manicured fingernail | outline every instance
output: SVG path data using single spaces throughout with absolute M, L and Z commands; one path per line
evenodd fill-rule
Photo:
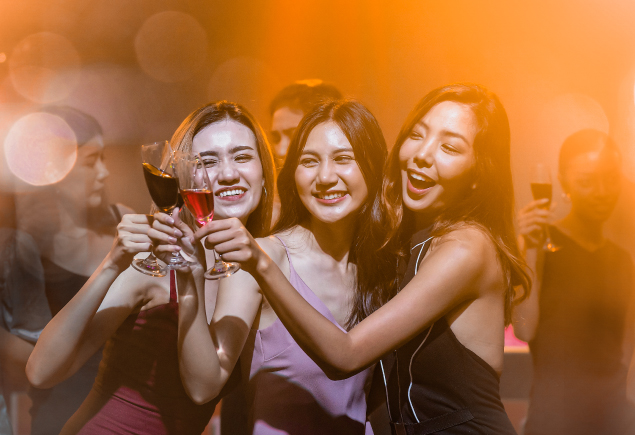
M 178 240 L 174 237 L 169 237 L 168 240 L 170 243 L 176 243 L 177 241 Z
M 170 217 L 168 217 L 168 221 L 170 224 L 174 224 L 174 219 Z
M 175 229 L 174 234 L 177 237 L 182 237 L 182 235 L 183 235 L 181 231 L 177 229 Z

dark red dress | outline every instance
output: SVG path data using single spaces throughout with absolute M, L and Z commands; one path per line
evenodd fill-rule
M 197 405 L 187 396 L 180 379 L 177 348 L 178 310 L 174 272 L 170 274 L 170 302 L 130 315 L 106 344 L 96 380 L 90 395 L 74 416 L 69 420 L 62 433 L 74 433 L 95 435 L 114 434 L 160 435 L 164 434 L 199 435 L 208 423 L 218 400 L 214 400 L 204 405 Z

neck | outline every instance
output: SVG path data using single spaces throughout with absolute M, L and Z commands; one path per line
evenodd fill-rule
M 354 228 L 354 219 L 346 219 L 333 223 L 325 223 L 314 218 L 312 218 L 303 226 L 311 232 L 317 245 L 321 251 L 338 261 L 348 262 L 348 258 L 353 240 Z
M 76 235 L 80 233 L 80 231 L 84 236 L 87 230 L 86 213 L 86 209 L 82 214 L 75 208 L 71 206 L 65 206 L 59 203 L 58 204 L 59 228 L 59 233 L 70 236 Z
M 572 212 L 567 215 L 567 216 L 557 223 L 557 226 L 565 231 L 566 234 L 584 246 L 599 246 L 604 242 L 603 229 L 603 222 L 593 221 L 584 218 Z
M 429 227 L 433 225 L 434 223 L 434 218 L 432 217 L 427 214 L 421 213 L 416 213 L 414 214 L 415 218 L 415 232 L 417 232 L 421 230 Z

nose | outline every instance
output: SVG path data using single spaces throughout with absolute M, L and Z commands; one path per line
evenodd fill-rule
M 235 184 L 239 181 L 240 175 L 233 161 L 234 160 L 224 160 L 219 163 L 220 167 L 218 171 L 217 180 L 219 184 L 226 185 L 230 185 Z
M 434 159 L 434 144 L 430 141 L 422 141 L 420 146 L 413 158 L 415 164 L 420 167 L 431 167 L 433 163 Z
M 332 185 L 337 183 L 337 176 L 334 164 L 329 160 L 325 160 L 320 163 L 318 167 L 317 180 L 317 184 L 324 185 Z
M 109 172 L 103 159 L 99 158 L 97 161 L 96 165 L 97 173 L 97 178 L 100 182 L 101 181 L 105 179 L 109 176 Z

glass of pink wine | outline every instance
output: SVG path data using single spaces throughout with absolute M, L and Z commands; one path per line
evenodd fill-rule
M 552 192 L 552 184 L 550 172 L 547 166 L 541 163 L 536 165 L 531 181 L 531 189 L 534 200 L 545 199 L 549 201 L 541 207 L 547 209 L 551 208 Z M 548 224 L 544 227 L 545 235 L 545 241 L 543 247 L 544 251 L 555 252 L 561 248 L 552 242 Z
M 185 154 L 178 157 L 176 165 L 177 169 L 177 177 L 179 181 L 180 190 L 186 206 L 194 217 L 200 228 L 213 219 L 214 211 L 214 197 L 213 188 L 209 178 L 205 164 L 200 155 L 193 156 Z M 204 276 L 207 279 L 213 280 L 227 277 L 241 268 L 238 264 L 226 262 L 222 261 L 214 250 L 212 250 L 215 258 L 214 266 L 205 272 Z

